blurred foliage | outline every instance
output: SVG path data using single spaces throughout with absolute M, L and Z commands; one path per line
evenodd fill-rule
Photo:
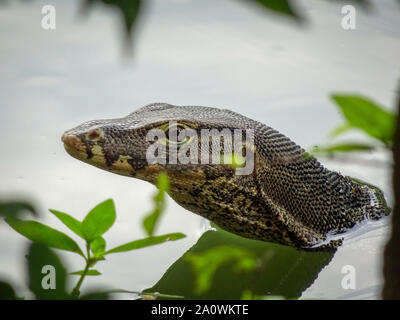
M 22 299 L 17 296 L 13 287 L 8 283 L 0 280 L 0 300 L 17 300 Z
M 349 129 L 353 128 L 360 129 L 370 136 L 382 142 L 386 147 L 391 147 L 393 143 L 396 115 L 380 106 L 371 100 L 368 99 L 361 96 L 351 95 L 343 95 L 333 94 L 332 98 L 336 103 L 338 105 L 341 112 L 347 121 L 346 126 Z M 336 128 L 336 136 L 339 134 Z
M 67 272 L 59 257 L 46 246 L 34 242 L 30 246 L 27 256 L 27 270 L 29 277 L 29 288 L 35 296 L 36 299 L 46 300 L 49 299 L 68 299 L 72 296 L 67 291 Z M 52 266 L 56 272 L 55 283 L 55 289 L 47 289 L 43 288 L 42 282 L 44 275 L 42 272 L 42 268 L 47 265 Z
M 313 147 L 312 152 L 314 154 L 324 154 L 331 155 L 337 153 L 355 151 L 369 151 L 373 149 L 373 147 L 369 145 L 362 144 L 356 143 L 351 143 L 347 144 L 338 144 L 330 146 L 321 147 L 317 146 Z
M 299 21 L 303 19 L 300 15 L 298 11 L 293 6 L 292 2 L 289 0 L 245 0 L 248 1 L 254 2 L 259 4 L 266 9 L 281 14 L 288 16 L 295 19 Z
M 129 38 L 131 36 L 135 22 L 138 16 L 144 1 L 140 0 L 83 0 L 83 7 L 85 11 L 92 7 L 94 3 L 95 4 L 101 3 L 106 5 L 112 9 L 116 9 L 120 12 L 123 19 L 126 34 Z
M 138 18 L 142 16 L 143 8 L 153 0 L 81 0 L 82 12 L 87 13 L 93 6 L 100 4 L 111 10 L 118 11 L 121 17 L 124 28 L 126 43 L 130 43 Z M 266 11 L 288 17 L 294 21 L 301 22 L 307 20 L 303 17 L 301 8 L 297 6 L 296 1 L 292 0 L 240 0 L 245 3 L 251 3 L 259 5 L 262 8 L 266 9 Z M 371 2 L 367 0 L 336 0 L 336 2 L 341 2 L 345 5 L 358 5 L 365 9 L 372 7 Z M 0 4 L 6 5 L 10 2 L 6 0 L 0 0 Z
M 154 208 L 152 212 L 143 220 L 143 226 L 149 236 L 153 235 L 156 225 L 157 221 L 159 221 L 161 214 L 165 209 L 165 195 L 169 190 L 169 181 L 168 176 L 164 173 L 160 173 L 158 180 L 158 193 L 153 197 Z
M 330 138 L 333 139 L 351 130 L 358 130 L 363 132 L 370 138 L 372 138 L 370 143 L 355 143 L 351 142 L 341 143 L 324 146 L 315 146 L 311 151 L 312 154 L 329 155 L 346 152 L 363 151 L 369 151 L 376 148 L 380 145 L 388 149 L 392 149 L 395 127 L 396 115 L 369 99 L 359 95 L 346 95 L 332 94 L 332 98 L 345 120 L 343 124 L 334 129 L 330 135 Z M 374 141 L 378 142 L 378 146 L 375 142 Z
M 28 276 L 28 286 L 35 299 L 45 300 L 76 299 L 76 297 L 67 292 L 67 275 L 66 270 L 60 258 L 50 249 L 46 246 L 34 242 L 29 245 L 26 257 L 26 273 Z M 9 283 L 5 282 L 0 282 L 0 300 L 20 300 L 25 298 L 23 298 L 16 296 L 15 291 Z M 52 266 L 56 272 L 55 277 L 55 285 L 53 289 L 44 289 L 42 284 L 46 275 L 43 271 L 43 266 Z M 108 299 L 108 293 L 92 291 L 80 297 L 80 299 L 89 299 L 93 297 L 97 298 Z
M 143 291 L 158 292 L 167 292 L 185 297 L 185 299 L 239 299 L 251 296 L 266 299 L 279 297 L 293 299 L 300 297 L 303 291 L 310 286 L 317 277 L 319 272 L 328 264 L 334 255 L 335 251 L 305 251 L 286 246 L 260 241 L 243 238 L 218 228 L 217 231 L 207 231 L 202 235 L 194 246 L 171 266 L 154 286 Z
M 14 201 L 10 202 L 0 202 L 0 217 L 8 217 L 12 218 L 12 217 L 16 218 L 25 213 L 29 213 L 35 216 L 37 216 L 37 212 L 33 205 L 25 201 Z
M 97 205 L 80 221 L 68 214 L 57 210 L 50 210 L 59 220 L 86 243 L 86 247 L 83 251 L 74 240 L 64 233 L 39 222 L 24 220 L 9 215 L 4 219 L 14 230 L 34 242 L 27 255 L 29 279 L 29 287 L 37 299 L 67 299 L 80 296 L 80 288 L 85 276 L 98 276 L 102 273 L 93 268 L 98 262 L 105 260 L 105 256 L 109 254 L 134 250 L 184 238 L 184 233 L 171 233 L 159 236 L 153 236 L 153 230 L 165 206 L 165 193 L 169 184 L 167 175 L 160 175 L 157 185 L 159 190 L 154 198 L 154 203 L 157 213 L 152 212 L 144 221 L 151 221 L 148 225 L 151 230 L 147 238 L 131 241 L 106 251 L 106 241 L 103 236 L 116 221 L 116 213 L 113 200 L 109 199 Z M 68 293 L 66 287 L 66 277 L 67 273 L 61 261 L 49 248 L 53 248 L 72 252 L 81 256 L 85 261 L 84 269 L 69 274 L 81 276 L 72 291 L 72 293 Z M 53 266 L 57 271 L 57 279 L 56 290 L 49 290 L 43 289 L 42 282 L 43 275 L 41 271 L 44 265 Z M 12 296 L 11 286 L 3 282 L 2 285 L 8 296 Z M 152 295 L 148 291 L 145 295 Z M 96 296 L 92 293 L 92 297 Z
M 286 299 L 282 296 L 266 295 L 264 296 L 260 295 L 256 295 L 249 290 L 245 290 L 242 295 L 241 300 L 284 300 Z
M 239 273 L 242 271 L 252 271 L 257 266 L 258 260 L 254 253 L 246 251 L 245 249 L 235 246 L 220 245 L 222 246 L 214 247 L 206 251 L 198 253 L 188 253 L 185 258 L 192 266 L 196 275 L 195 290 L 195 294 L 202 294 L 206 292 L 210 289 L 214 275 L 217 270 L 221 265 L 232 261 L 232 270 Z
M 130 40 L 135 23 L 143 10 L 142 7 L 148 4 L 145 2 L 151 2 L 151 0 L 83 0 L 83 7 L 86 12 L 92 5 L 100 3 L 106 5 L 107 8 L 116 9 L 120 12 L 125 28 L 125 32 L 127 40 Z M 240 0 L 246 3 L 252 3 L 256 4 L 270 12 L 291 18 L 293 21 L 300 22 L 304 21 L 305 19 L 301 13 L 302 10 L 294 5 L 295 1 L 291 0 Z M 341 2 L 346 5 L 350 4 L 359 5 L 367 10 L 371 5 L 368 0 L 336 0 L 337 2 Z

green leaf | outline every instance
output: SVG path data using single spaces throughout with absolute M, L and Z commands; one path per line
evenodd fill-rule
M 46 300 L 63 299 L 71 299 L 71 297 L 66 290 L 66 271 L 61 261 L 55 253 L 47 247 L 37 243 L 31 243 L 27 257 L 27 266 L 29 277 L 29 289 L 35 294 L 36 298 L 41 300 L 46 299 Z
M 91 270 L 87 270 L 86 275 L 89 276 L 97 276 L 102 274 L 97 270 L 95 269 L 89 269 Z M 81 270 L 77 271 L 70 273 L 72 275 L 83 275 L 84 270 Z
M 348 123 L 345 123 L 337 127 L 329 134 L 330 138 L 334 138 L 354 128 L 353 127 L 353 126 Z
M 333 94 L 332 99 L 336 102 L 347 121 L 349 125 L 360 129 L 369 135 L 383 142 L 387 146 L 391 146 L 393 143 L 396 116 L 375 103 L 363 97 L 354 95 L 343 95 Z
M 161 173 L 158 178 L 157 183 L 158 193 L 153 197 L 154 205 L 154 209 L 149 215 L 144 218 L 143 223 L 144 228 L 149 236 L 152 236 L 154 233 L 155 227 L 161 215 L 165 208 L 165 194 L 169 189 L 169 181 L 168 177 L 165 173 Z
M 8 283 L 0 280 L 0 300 L 21 300 L 22 298 L 16 296 L 14 288 Z
M 122 252 L 134 250 L 150 246 L 155 245 L 168 241 L 173 241 L 181 239 L 185 237 L 185 235 L 181 233 L 169 233 L 171 234 L 167 234 L 159 236 L 150 237 L 138 240 L 133 241 L 119 246 L 112 249 L 108 251 L 106 251 L 104 255 L 112 253 Z
M 90 247 L 95 257 L 101 256 L 105 251 L 106 246 L 106 242 L 104 238 L 103 237 L 99 237 L 90 242 Z
M 48 210 L 52 213 L 62 222 L 72 231 L 79 236 L 79 237 L 84 238 L 84 236 L 81 230 L 82 230 L 82 223 L 76 219 L 71 216 L 67 214 L 53 209 Z
M 374 149 L 374 147 L 369 145 L 361 144 L 353 143 L 355 144 L 340 144 L 329 146 L 315 146 L 312 151 L 313 154 L 331 154 L 343 152 L 365 151 L 369 151 L 373 149 Z
M 30 203 L 23 201 L 14 201 L 10 202 L 1 202 L 0 205 L 0 216 L 9 217 L 15 217 L 15 219 L 19 215 L 24 212 L 28 212 L 36 216 L 37 216 L 37 213 L 35 209 Z
M 31 240 L 42 244 L 50 247 L 73 252 L 77 253 L 83 256 L 83 254 L 81 250 L 74 240 L 65 234 L 59 231 L 49 227 L 45 225 L 35 221 L 25 221 L 14 218 L 9 217 L 5 219 L 8 224 L 16 231 L 27 238 Z
M 101 203 L 94 208 L 89 212 L 85 218 L 82 223 L 82 232 L 84 237 L 87 241 L 91 241 L 99 237 L 107 231 L 113 224 L 115 222 L 116 216 L 114 203 L 112 198 Z
M 298 12 L 294 9 L 292 4 L 290 0 L 250 0 L 259 4 L 265 8 L 274 12 L 277 13 L 283 14 L 287 16 L 295 19 L 299 21 L 303 19 L 302 18 Z

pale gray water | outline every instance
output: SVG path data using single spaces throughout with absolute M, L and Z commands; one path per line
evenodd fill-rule
M 400 12 L 398 4 L 391 0 L 375 1 L 375 12 L 368 14 L 357 10 L 357 30 L 346 31 L 341 28 L 340 4 L 321 1 L 299 1 L 310 21 L 307 26 L 300 27 L 233 0 L 174 1 L 154 0 L 147 10 L 148 14 L 136 38 L 133 61 L 122 59 L 117 15 L 99 8 L 89 14 L 88 19 L 78 17 L 78 1 L 52 1 L 57 11 L 57 30 L 44 32 L 40 25 L 42 6 L 49 1 L 36 1 L 28 5 L 16 3 L 0 8 L 1 69 L 0 78 L 0 153 L 0 197 L 25 194 L 36 200 L 42 214 L 43 222 L 67 231 L 46 209 L 53 208 L 68 212 L 80 218 L 97 203 L 110 197 L 115 200 L 118 212 L 117 224 L 105 235 L 109 247 L 144 236 L 140 222 L 151 206 L 149 200 L 156 189 L 148 183 L 111 174 L 86 165 L 68 156 L 59 140 L 62 132 L 86 120 L 124 116 L 142 105 L 163 101 L 170 103 L 226 107 L 274 127 L 304 147 L 325 142 L 328 133 L 340 123 L 341 119 L 329 97 L 330 92 L 355 92 L 364 94 L 389 107 L 394 105 L 399 74 L 400 38 Z M 104 273 L 100 279 L 87 279 L 87 287 L 99 283 L 132 290 L 139 290 L 153 285 L 168 267 L 194 244 L 203 231 L 201 218 L 183 209 L 170 200 L 158 233 L 182 231 L 189 236 L 184 240 L 130 253 L 111 256 L 108 262 L 97 266 Z M 382 281 L 380 260 L 388 231 L 387 219 L 372 230 L 358 235 L 343 247 L 302 297 L 308 298 L 378 298 Z M 28 242 L 4 224 L 0 224 L 0 277 L 6 277 L 16 284 L 23 284 L 24 251 Z M 321 160 L 329 167 L 373 183 L 382 188 L 390 199 L 390 173 L 386 165 L 365 166 L 356 163 Z M 357 272 L 357 290 L 344 290 L 341 286 L 343 265 L 355 265 Z M 81 269 L 81 261 L 70 254 L 64 254 L 71 269 Z M 371 155 L 389 163 L 389 154 Z M 353 135 L 358 139 L 363 139 L 363 135 Z

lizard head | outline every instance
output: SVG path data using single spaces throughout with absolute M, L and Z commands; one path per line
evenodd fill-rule
M 226 157 L 224 139 L 232 139 L 236 132 L 247 128 L 246 118 L 231 111 L 205 107 L 181 107 L 163 103 L 155 103 L 139 109 L 124 118 L 88 121 L 64 133 L 62 137 L 66 151 L 72 156 L 87 163 L 108 171 L 122 175 L 131 176 L 154 183 L 160 172 L 166 172 L 170 178 L 171 184 L 185 181 L 216 178 L 234 174 L 235 162 L 221 161 L 221 156 Z M 212 139 L 214 132 L 219 140 L 220 148 L 214 158 L 210 155 L 216 143 Z M 243 145 L 245 133 L 236 139 Z M 207 137 L 204 133 L 212 134 Z

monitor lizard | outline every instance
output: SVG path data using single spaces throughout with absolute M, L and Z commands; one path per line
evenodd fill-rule
M 300 248 L 314 248 L 322 244 L 326 247 L 338 247 L 342 240 L 329 240 L 329 236 L 342 234 L 360 222 L 367 219 L 376 220 L 390 212 L 387 206 L 383 195 L 379 189 L 329 170 L 323 167 L 318 160 L 288 138 L 272 128 L 227 109 L 195 106 L 177 106 L 165 103 L 153 103 L 137 110 L 125 117 L 116 119 L 88 121 L 64 133 L 62 137 L 66 151 L 75 158 L 105 170 L 115 173 L 140 179 L 156 184 L 158 175 L 163 171 L 168 175 L 170 182 L 169 194 L 179 205 L 192 212 L 203 216 L 222 228 L 243 237 L 282 244 Z M 146 137 L 151 128 L 168 132 L 171 122 L 175 122 L 175 129 L 189 128 L 199 133 L 198 145 L 200 146 L 200 130 L 205 129 L 227 129 L 232 132 L 236 129 L 251 129 L 254 133 L 254 142 L 251 147 L 254 153 L 254 168 L 249 175 L 236 175 L 234 166 L 225 164 L 179 163 L 149 163 L 145 154 L 151 144 Z

